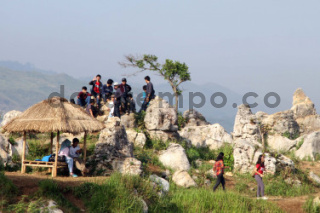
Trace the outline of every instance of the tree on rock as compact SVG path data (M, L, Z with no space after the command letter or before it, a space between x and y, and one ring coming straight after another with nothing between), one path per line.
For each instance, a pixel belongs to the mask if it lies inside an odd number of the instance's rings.
M184 63L180 63L179 61L174 61L167 58L164 64L160 64L158 61L158 57L154 55L145 55L142 57L138 57L131 55L127 55L124 62L118 63L125 68L130 67L137 68L140 70L136 72L142 72L147 70L156 72L162 76L166 80L167 80L172 88L175 98L175 107L177 113L178 111L178 107L179 97L183 91L179 87L181 83L192 80L191 78L188 66Z

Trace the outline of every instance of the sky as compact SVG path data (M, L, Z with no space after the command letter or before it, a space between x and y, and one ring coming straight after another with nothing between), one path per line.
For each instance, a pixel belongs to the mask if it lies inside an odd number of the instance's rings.
M249 91L257 92L261 98L270 91L278 92L285 102L283 108L290 107L293 92L300 86L315 103L320 106L320 101L318 97L320 72L320 30L319 26L320 14L320 0L270 0L266 1L248 0L163 0L159 1L143 0L86 1L82 0L58 0L46 1L32 0L24 1L0 0L0 60L11 60L23 63L30 62L40 68L68 74L75 77L95 76L98 72L104 76L124 75L131 71L119 67L118 62L124 60L124 55L131 54L137 55L148 54L156 54L161 62L167 58L184 62L189 66L193 83L199 84L216 83L242 94Z

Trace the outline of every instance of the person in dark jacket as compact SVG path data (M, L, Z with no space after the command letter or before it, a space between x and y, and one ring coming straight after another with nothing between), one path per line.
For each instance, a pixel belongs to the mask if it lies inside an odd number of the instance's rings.
M130 92L128 95L129 106L128 104L129 109L129 113L135 113L136 111L136 106L135 101L132 94Z
M128 94L131 90L131 86L127 84L127 81L125 77L124 79L123 77L122 82L120 86L121 94L121 105L123 112L129 114L128 103L129 102L128 99Z
M115 95L114 93L115 98L114 103L114 114L113 112L114 117L119 117L120 119L120 113L121 97L121 91L118 83L116 81L114 84Z
M144 78L146 83L147 83L146 92L146 97L145 101L144 101L146 105L145 106L146 109L151 100L155 98L155 93L152 82L149 80L151 80L149 76L147 76Z
M105 104L107 102L106 100L110 98L113 92L113 86L112 88L113 81L112 79L108 79L107 83L104 86L103 84L102 91L102 92Z
M89 85L92 85L91 93L96 99L98 105L100 108L100 100L102 96L101 97L102 93L102 89L103 85L101 81L100 82L101 78L101 75L98 74L93 80L89 82Z
M81 93L80 91L77 97L77 104L81 106L81 107L85 107L85 106L90 104L91 96L91 94L87 92L87 87L83 86L82 89Z

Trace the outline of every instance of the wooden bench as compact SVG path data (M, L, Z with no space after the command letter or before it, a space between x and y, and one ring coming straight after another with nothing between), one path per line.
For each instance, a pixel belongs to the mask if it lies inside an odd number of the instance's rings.
M55 164L55 162L36 161L25 160L24 159L23 164L26 168L26 166L35 167L40 167L49 168L49 172L51 172L53 177L54 177L54 173L52 172L55 171L51 168L54 168ZM57 168L63 168L68 167L68 164L65 162L58 162L57 164Z

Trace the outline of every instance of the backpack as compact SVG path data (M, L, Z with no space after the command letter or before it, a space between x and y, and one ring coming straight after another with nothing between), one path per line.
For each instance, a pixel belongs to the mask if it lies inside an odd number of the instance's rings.
M66 157L64 155L62 156L58 156L58 162L65 162L66 161ZM55 162L55 154L52 154L49 159L49 162Z

